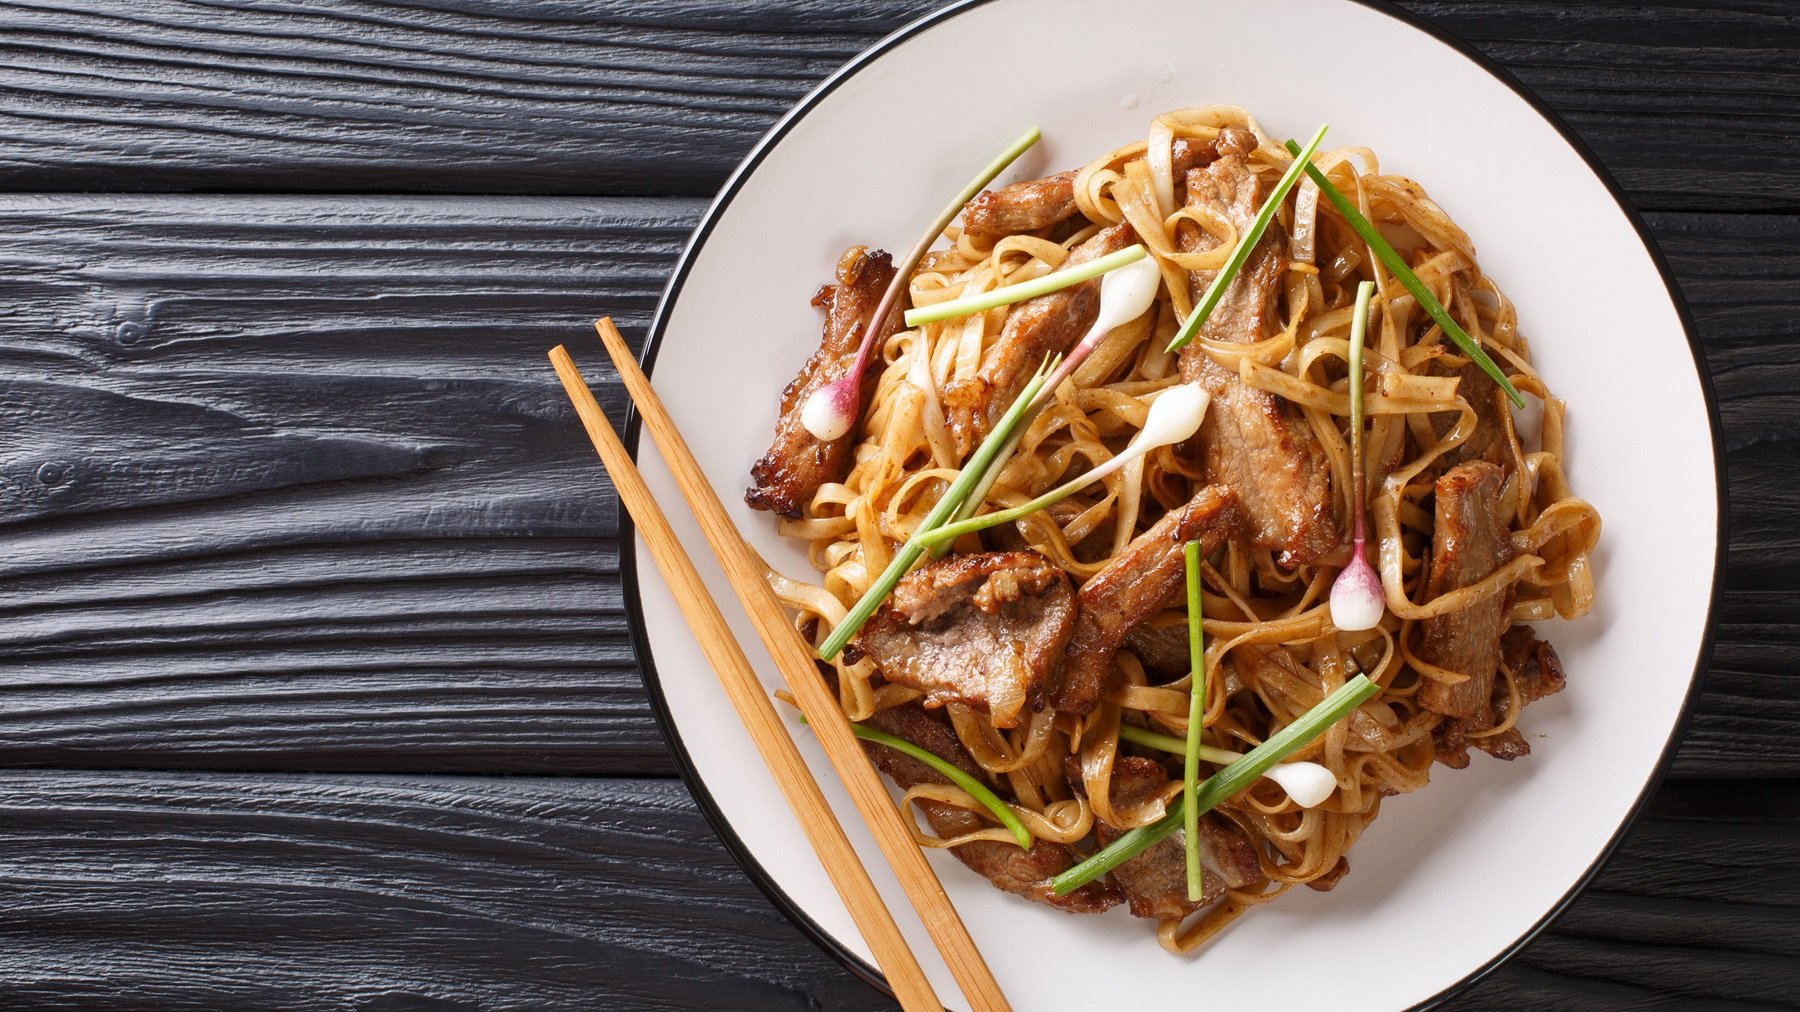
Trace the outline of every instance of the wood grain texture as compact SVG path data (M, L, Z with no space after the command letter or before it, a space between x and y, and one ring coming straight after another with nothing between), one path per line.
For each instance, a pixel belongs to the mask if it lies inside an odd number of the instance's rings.
M0 623L0 761L20 765L654 774L672 773L638 686L617 584L616 509L541 352L558 341L595 354L588 319L612 311L637 335L700 204L659 199L69 196L0 197L0 330ZM1795 653L1799 490L1789 478L1800 466L1800 341L1790 327L1800 301L1800 218L1665 214L1650 219L1696 314L1732 450L1734 556L1718 656L1675 770L1679 776L1800 776L1800 654ZM594 371L597 392L617 416L624 403L614 374Z
M787 106L845 59L936 0L534 0L353 0L322 6L279 0L0 1L0 1007L64 1009L890 1008L776 916L700 821L651 722L622 620L615 506L540 356L558 340L591 349L588 320L607 311L637 340L689 228L728 169ZM1731 553L1716 650L1670 777L1599 879L1544 936L1456 1002L1454 1008L1791 1008L1800 983L1800 674L1800 168L1800 11L1786 0L1551 3L1546 0L1408 0L1405 6L1495 57L1561 113L1649 215L1695 315L1729 448ZM623 403L609 373L595 386L616 420ZM416 192L567 195L433 198Z
M0 177L14 190L276 190L710 194L774 119L828 73L885 33L938 6L935 0L777 0L748 4L731 0L548 0L517 4L480 0L362 0L330 5L172 0L19 2L0 3ZM1403 6L1496 59L1563 114L1644 208L1800 210L1800 68L1792 58L1800 25L1786 0L1561 4L1539 0L1411 0Z
M617 581L616 508L541 354L552 342L593 342L586 320L607 309L640 326L699 207L690 201L235 198L23 198L0 198L0 307L0 622L0 752L8 761L51 764L672 773L638 684ZM600 394L620 412L617 384L607 379Z
M405 1008L874 1009L892 1005L838 969L773 912L716 843L678 784L667 780L35 772L0 772L0 1000L11 1007L51 1009L401 1009ZM1456 1002L1457 1009L1606 1008L1777 1007L1792 995L1769 969L1800 961L1800 855L1789 844L1800 827L1800 787L1789 781L1754 789L1706 780L1666 790L1599 880L1540 942ZM1724 851L1715 843L1719 825L1731 826L1735 846Z
M448 778L429 779L8 772L0 778L0 1004L17 1009L618 1009L836 1008L867 1006L873 992L840 969L781 919L724 854L676 780Z

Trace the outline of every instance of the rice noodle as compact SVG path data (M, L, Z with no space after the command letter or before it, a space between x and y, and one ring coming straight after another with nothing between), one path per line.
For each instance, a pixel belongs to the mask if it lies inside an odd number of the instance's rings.
M1465 360L1308 180L1283 211L1291 225L1285 329L1249 344L1200 340L1207 354L1250 387L1297 404L1329 460L1334 494L1345 501L1350 475L1347 365L1353 291L1360 280L1377 282L1375 325L1364 361L1378 378L1365 400L1370 520L1388 612L1375 630L1339 634L1324 603L1337 562L1282 571L1267 552L1229 542L1204 565L1208 679L1203 721L1208 742L1241 751L1269 738L1360 669L1383 689L1301 754L1330 768L1340 787L1323 806L1303 810L1266 783L1225 802L1212 815L1253 840L1269 884L1261 890L1228 890L1223 901L1189 919L1161 922L1157 938L1170 951L1190 952L1246 911L1301 883L1328 883L1385 798L1426 784L1441 718L1418 701L1420 686L1466 680L1417 656L1421 624L1509 593L1516 621L1578 617L1593 608L1598 513L1571 493L1563 462L1566 411L1535 370L1513 306L1477 265L1474 243L1412 179L1383 174L1372 151L1344 147L1318 156L1318 166L1394 243L1424 283L1534 403L1527 423L1501 418L1508 473L1501 497L1514 555L1485 579L1433 596L1427 593L1435 479L1482 422L1458 380ZM1099 156L1075 174L1075 203L1087 221L1070 234L1013 235L986 246L959 231L909 279L912 302L921 306L1042 276L1100 225L1129 220L1165 279L1156 310L1113 332L1024 433L1019 449L986 497L989 509L1015 506L1119 454L1142 424L1154 394L1178 381L1174 357L1162 349L1190 308L1189 272L1218 270L1241 237L1223 215L1178 205L1172 153L1177 141L1209 142L1228 126L1250 129L1259 143L1250 160L1257 173L1280 174L1290 158L1239 106L1212 106L1157 115L1146 138ZM899 333L886 344L849 476L821 488L801 519L782 521L782 534L806 541L820 585L770 577L801 629L821 641L916 528L961 466L940 392L974 375L1008 317L1004 308ZM1129 649L1122 651L1115 686L1085 719L1041 709L1010 730L995 729L980 712L953 703L947 716L959 739L1037 837L1065 844L1088 840L1096 819L1121 831L1159 819L1181 788L1177 777L1133 806L1115 804L1111 779L1122 754L1151 754L1118 738L1122 722L1182 735L1188 722L1188 677L1158 681ZM1080 585L1206 478L1193 455L1172 447L1141 457L1057 515L1041 511L1010 527ZM833 661L845 713L855 719L917 699L917 693L885 682L871 661ZM980 815L987 828L949 841L916 831L926 847L1013 839L969 796L949 785L919 785L906 792L907 803L949 805ZM1469 737L1504 735L1521 718L1521 673L1503 668L1504 720ZM1184 252L1177 231L1199 229L1213 238L1200 252ZM1179 605L1149 619L1151 629L1181 625ZM1070 756L1079 772L1072 786L1063 765Z

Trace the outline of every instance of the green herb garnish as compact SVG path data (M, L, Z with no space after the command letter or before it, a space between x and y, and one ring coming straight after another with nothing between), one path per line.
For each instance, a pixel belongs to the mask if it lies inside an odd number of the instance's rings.
M906 740L853 721L850 725L855 737L899 751L926 764L973 797L1010 831L1022 849L1030 849L1033 839L1029 831L1007 805L985 785L952 763Z
M1359 673L1309 711L1238 760L1217 771L1200 785L1194 800L1195 815L1203 814L1243 789L1289 755L1297 751L1380 690L1380 686ZM1110 845L1052 879L1053 891L1060 896L1100 877L1185 826L1185 799L1176 801L1158 822L1128 831Z
M827 662L834 659L892 591L894 587L925 551L923 536L946 522L983 478L989 467L1023 422L1037 394L1057 364L1056 358L1046 361L1015 400L1000 421L967 462L957 477L882 573L834 630L816 655Z
M1241 236L1225 266L1218 271L1202 298L1167 347L1167 352L1174 352L1189 343L1222 299L1226 289L1238 274L1303 171L1310 167L1310 159L1327 130L1327 125L1321 125L1303 151L1294 148L1298 153L1254 218L1249 229Z
M1377 257L1401 283L1458 348L1473 361L1503 389L1516 407L1525 408L1525 401L1493 359L1460 327L1424 284L1374 226L1321 171L1307 163L1307 174L1357 233L1372 249ZM1298 149L1296 143L1290 140L1285 143L1290 152Z
M1206 692L1200 569L1200 541L1188 541L1183 546L1185 573L1190 661L1190 702L1184 754L1184 828L1186 835L1186 864L1188 895L1189 901L1198 902L1203 894L1203 886L1198 825L1200 810L1196 800Z
M907 327L961 317L1051 293L1097 277L1142 259L1147 255L1147 250L1140 243L1078 265L1057 270L1040 277L977 294L907 311L903 319Z

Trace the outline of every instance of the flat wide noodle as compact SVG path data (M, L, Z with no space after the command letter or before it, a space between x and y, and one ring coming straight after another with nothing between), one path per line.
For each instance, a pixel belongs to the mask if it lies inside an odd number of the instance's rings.
M1459 652L1454 663L1499 656L1493 671L1457 671L1427 632L1503 608L1501 624L1582 616L1595 604L1591 559L1601 528L1595 508L1573 494L1563 458L1568 412L1535 369L1513 305L1479 266L1474 243L1412 179L1384 173L1372 150L1345 147L1318 155L1317 166L1383 233L1441 303L1534 404L1518 417L1312 183L1298 188L1279 211L1277 254L1261 251L1261 332L1220 338L1210 323L1193 347L1231 383L1278 407L1291 440L1316 448L1336 516L1351 517L1348 356L1354 289L1363 280L1377 285L1366 351L1364 455L1370 534L1388 609L1375 629L1342 634L1332 625L1326 596L1350 549L1335 533L1312 554L1285 554L1236 527L1218 532L1203 566L1206 644L1205 743L1240 753L1268 739L1360 671L1382 690L1294 757L1326 765L1339 787L1320 807L1301 810L1267 779L1219 805L1208 824L1254 847L1256 875L1235 875L1210 906L1133 904L1166 912L1156 936L1172 952L1190 952L1245 912L1298 885L1327 890L1352 868L1345 855L1387 797L1423 787L1446 744L1471 744L1501 759L1523 754L1524 705L1563 684L1555 652L1528 628L1512 625L1504 649ZM1189 197L1190 181L1225 178L1262 192L1289 166L1289 154L1240 107L1221 105L1161 113L1139 140L1097 156L1070 175L1008 189L1004 200L1056 202L1056 214L1018 215L1030 232L994 234L992 206L968 235L956 225L908 282L915 304L934 303L1048 274L1096 235L1135 233L1163 278L1153 309L1113 332L1022 433L1018 449L986 496L984 511L1016 506L1120 454L1145 422L1153 395L1181 381L1177 357L1164 351L1202 285L1228 259L1245 223ZM949 849L1007 890L1044 900L1039 874L1164 814L1180 793L1180 758L1121 739L1121 727L1185 736L1189 697L1183 597L1176 582L1133 606L1133 626L1110 630L1089 698L1058 711L1055 692L994 720L980 705L953 701L944 706L856 655L829 663L847 715L898 728L928 713L931 733L1010 804L1042 844L1029 854L962 789L930 779L906 784L908 804L929 817L920 842ZM819 643L871 585L948 487L972 446L956 391L1038 367L995 355L1038 306L995 310L893 334L883 345L846 475L821 485L781 533L805 541L818 585L771 576L802 632ZM1216 466L1180 445L1161 449L1054 507L959 542L958 552L1034 551L1080 587L1103 588L1148 533L1213 483L1236 500ZM1483 485L1506 542L1465 579L1429 581L1456 560L1432 558L1440 478L1471 461L1499 480ZM1493 688L1458 725L1444 715L1446 690L1461 683ZM1121 897L1104 879L1074 909L1102 909Z

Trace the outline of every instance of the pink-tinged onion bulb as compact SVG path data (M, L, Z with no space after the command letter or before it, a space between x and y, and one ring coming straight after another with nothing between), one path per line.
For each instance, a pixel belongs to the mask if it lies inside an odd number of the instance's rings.
M859 397L858 373L854 370L837 380L819 387L809 396L802 408L800 419L803 426L814 437L827 442L841 438L850 431L856 420Z
M1332 624L1342 631L1360 631L1375 628L1385 611L1385 596L1381 581L1365 556L1367 536L1363 446L1364 413L1363 396L1364 379L1363 350L1374 284L1366 281L1359 283L1349 340L1348 379L1351 432L1351 510L1353 518L1352 560L1335 577L1329 599Z
M1375 628L1385 612L1385 596L1381 582L1376 572L1361 552L1362 544L1357 544L1354 556L1334 580L1329 599L1332 624L1341 631L1359 631Z

